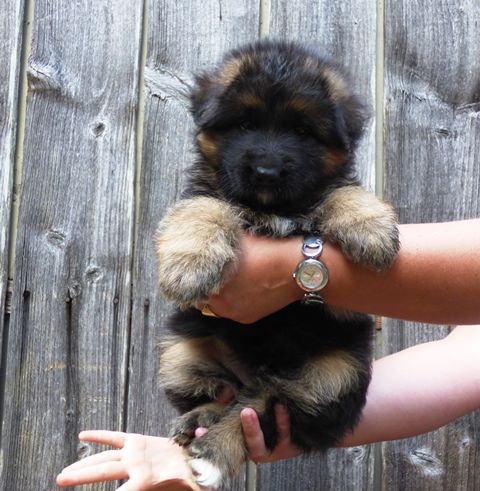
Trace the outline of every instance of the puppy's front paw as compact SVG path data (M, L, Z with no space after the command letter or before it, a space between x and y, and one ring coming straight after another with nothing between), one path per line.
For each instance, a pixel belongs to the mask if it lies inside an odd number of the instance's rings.
M362 264L371 268L377 271L383 271L390 267L396 258L399 248L399 237L396 222L387 217L378 217L357 225L354 229L348 228L344 230L337 230L334 236L333 240L339 244L344 252L353 262Z
M322 222L321 230L329 240L339 245L347 256L355 263L359 263L378 271L382 271L391 266L397 255L400 247L398 225L396 216L392 208L372 194L356 186L351 186L334 190L323 204L321 211Z
M169 212L160 225L156 237L156 251L157 255L159 284L165 296L182 307L188 307L200 302L219 290L226 267L235 263L241 227L241 220L233 208L226 203L213 198L200 197L182 201Z

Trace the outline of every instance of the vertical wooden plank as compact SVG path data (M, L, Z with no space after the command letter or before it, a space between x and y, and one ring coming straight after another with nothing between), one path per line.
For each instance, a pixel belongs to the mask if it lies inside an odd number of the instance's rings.
M478 144L480 137L480 29L480 7L477 0L444 0L430 4L417 0L387 1L385 21L386 47L386 196L395 204L402 222L434 222L480 216L480 152ZM480 457L477 444L480 416L478 412L434 432L415 438L383 444L384 461L383 488L401 490L412 489L437 490L478 490L480 483L477 471ZM416 344L444 337L449 329L390 320L386 322L386 351L391 352Z
M360 0L353 2L334 2L322 1L314 2L278 0L271 0L269 34L276 38L296 39L318 48L320 52L344 66L356 91L361 95L371 110L372 118L357 153L357 160L362 181L367 188L375 189L375 121L373 116L375 109L375 56L376 34L376 2L372 0ZM373 445L342 450L331 450L325 456L315 455L258 467L258 486L263 491L289 491L293 489L316 491L321 490L347 490L372 489L374 477L374 456Z
M159 387L158 375L158 343L164 331L164 321L170 310L157 289L156 266L153 250L153 237L159 221L165 211L179 196L182 187L183 171L192 161L193 123L188 111L187 93L192 74L219 61L226 50L248 41L255 40L258 35L259 16L257 0L239 2L235 0L175 2L163 0L149 0L148 15L149 22L147 55L145 73L145 114L143 159L140 185L141 198L134 268L134 280L131 347L129 370L130 374L127 430L165 436L175 415ZM241 478L235 486L243 486Z
M7 299L10 222L13 191L15 149L18 101L18 91L21 53L22 33L23 5L13 0L7 0L3 7L3 12L0 18L0 65L2 69L0 73L0 422L3 406L2 381L5 375L5 359L2 363L2 351L4 335L4 323L6 319L6 305Z
M125 386L126 348L130 309L135 151L135 116L138 88L138 59L142 5L134 2L36 0L35 4L32 48L28 68L29 83L21 201L16 249L15 279L9 340L0 490L55 490L54 477L62 467L89 451L84 445L77 448L77 432L84 427L121 429ZM114 489L114 483L99 485L97 489Z

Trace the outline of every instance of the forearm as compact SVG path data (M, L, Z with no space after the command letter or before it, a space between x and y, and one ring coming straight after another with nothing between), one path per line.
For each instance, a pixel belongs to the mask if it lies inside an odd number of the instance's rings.
M440 324L472 324L480 321L480 219L456 222L433 224L404 225L400 226L401 249L398 257L392 268L385 273L379 274L349 262L337 248L327 244L322 258L330 269L330 281L323 294L328 304L359 311L392 317Z
M381 274L349 261L338 247L327 241L321 259L329 268L330 280L322 293L327 304L345 309L398 318L441 324L474 324L480 322L480 219L465 221L434 224L400 225L401 249L395 262L390 269ZM242 239L242 252L237 271L223 287L219 295L210 296L209 302L214 312L223 317L231 318L239 322L251 323L301 298L303 293L292 277L292 273L303 258L301 251L302 237L294 237L279 240L265 237L253 237L247 234Z
M480 407L480 372L478 368L480 361L480 326L463 326L456 329L444 340L419 345L386 357L375 362L373 369L372 380L368 391L367 400L360 423L354 431L343 440L340 446L350 446L409 437L434 430Z

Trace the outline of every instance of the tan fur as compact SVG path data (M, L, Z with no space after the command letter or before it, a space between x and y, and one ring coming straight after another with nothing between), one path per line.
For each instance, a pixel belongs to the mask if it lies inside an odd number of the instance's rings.
M320 64L316 59L309 57L305 57L303 64L306 69L310 71L317 72L326 80L329 88L329 94L335 102L336 101L347 98L350 93L347 84L342 75L330 67Z
M303 64L306 69L310 71L316 72L320 71L321 67L318 61L318 60L315 59L309 56L306 56L303 60Z
M312 106L311 101L297 96L291 99L286 103L285 108L286 111L294 111L300 113L304 113L308 114L312 111Z
M361 368L360 364L350 355L343 351L339 350L317 358L305 364L300 375L293 380L283 378L276 380L272 379L273 384L280 385L283 394L296 401L306 413L317 414L319 406L326 405L336 400L343 394L351 390L358 380L358 372Z
M190 306L205 299L211 294L218 292L222 281L222 273L226 267L235 265L238 244L241 228L241 222L238 211L223 201L208 197L198 197L179 202L167 215L160 224L155 241L158 266L159 283L166 297L185 307Z
M197 142L200 150L203 155L208 161L217 165L218 143L216 136L210 132L203 131L198 133L197 138Z
M250 54L243 54L243 55L233 58L223 65L220 70L218 74L217 79L223 86L228 87L238 76L243 68L249 65L251 65L254 61Z
M328 67L322 67L322 75L327 81L329 88L329 94L335 102L337 101L348 98L350 93L347 85L342 75L332 69Z
M189 453L194 456L197 454L203 454L206 448L213 450L215 452L208 456L209 461L221 469L227 469L228 476L232 477L238 473L247 456L247 451L244 440L240 417L240 411L245 407L241 404L236 404L220 421L210 428L208 433L204 437L194 440L189 448ZM256 410L257 414L262 415L266 410L266 398L258 398L248 400L248 406Z
M324 161L325 166L326 174L331 176L336 174L341 167L346 163L348 156L346 152L341 150L335 149L328 149Z
M194 433L197 428L202 427L209 428L220 420L228 410L227 406L221 403L214 401L201 405L177 418L175 421L170 434L176 443L183 446L188 446L192 441L194 437Z
M391 266L398 250L398 233L396 216L392 207L380 200L373 194L358 186L348 186L337 188L330 192L322 204L314 213L318 215L321 231L327 238L341 246L343 250L354 262L358 262L377 270L383 270Z
M243 436L240 417L240 411L232 411L225 415L219 422L212 426L208 433L204 437L194 440L189 447L189 452L192 456L204 454L203 448L209 445L215 452L208 456L208 460L222 470L226 470L229 477L235 476L240 470L247 457L247 451ZM215 442L214 446L208 442Z
M217 380L206 377L200 373L219 369L215 357L215 353L220 353L225 348L219 340L213 337L187 339L178 337L170 337L160 343L161 356L160 361L160 382L165 390L173 390L194 396L205 395L214 398L221 383ZM195 367L198 374L194 375L189 368Z
M256 109L265 108L265 102L253 92L245 92L241 94L240 94L238 99L241 104L246 107L252 109Z

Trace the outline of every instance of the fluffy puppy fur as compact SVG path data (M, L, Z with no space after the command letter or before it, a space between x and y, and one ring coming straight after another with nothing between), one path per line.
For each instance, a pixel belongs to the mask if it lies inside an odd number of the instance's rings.
M306 451L330 448L358 423L370 378L373 327L370 317L361 314L335 315L325 306L308 306L298 302L247 327L226 319L203 316L192 307L217 291L236 263L241 230L281 237L319 231L324 238L339 245L352 260L380 271L390 267L399 249L397 224L393 209L359 186L354 166L354 152L366 119L364 108L349 87L337 66L321 58L316 52L292 43L262 42L230 52L218 66L198 76L191 94L192 114L197 127L196 142L199 156L189 171L189 180L183 199L170 210L159 226L156 242L160 288L181 308L170 318L171 335L162 345L160 377L168 397L183 414L174 424L173 439L187 447L199 484L214 487L238 472L247 455L238 414L245 405L256 409L269 449L275 446L277 437L273 408L278 401L289 409L293 442ZM225 407L215 401L215 397L226 384L235 388L236 399ZM193 430L200 425L209 427L207 435L193 440Z

